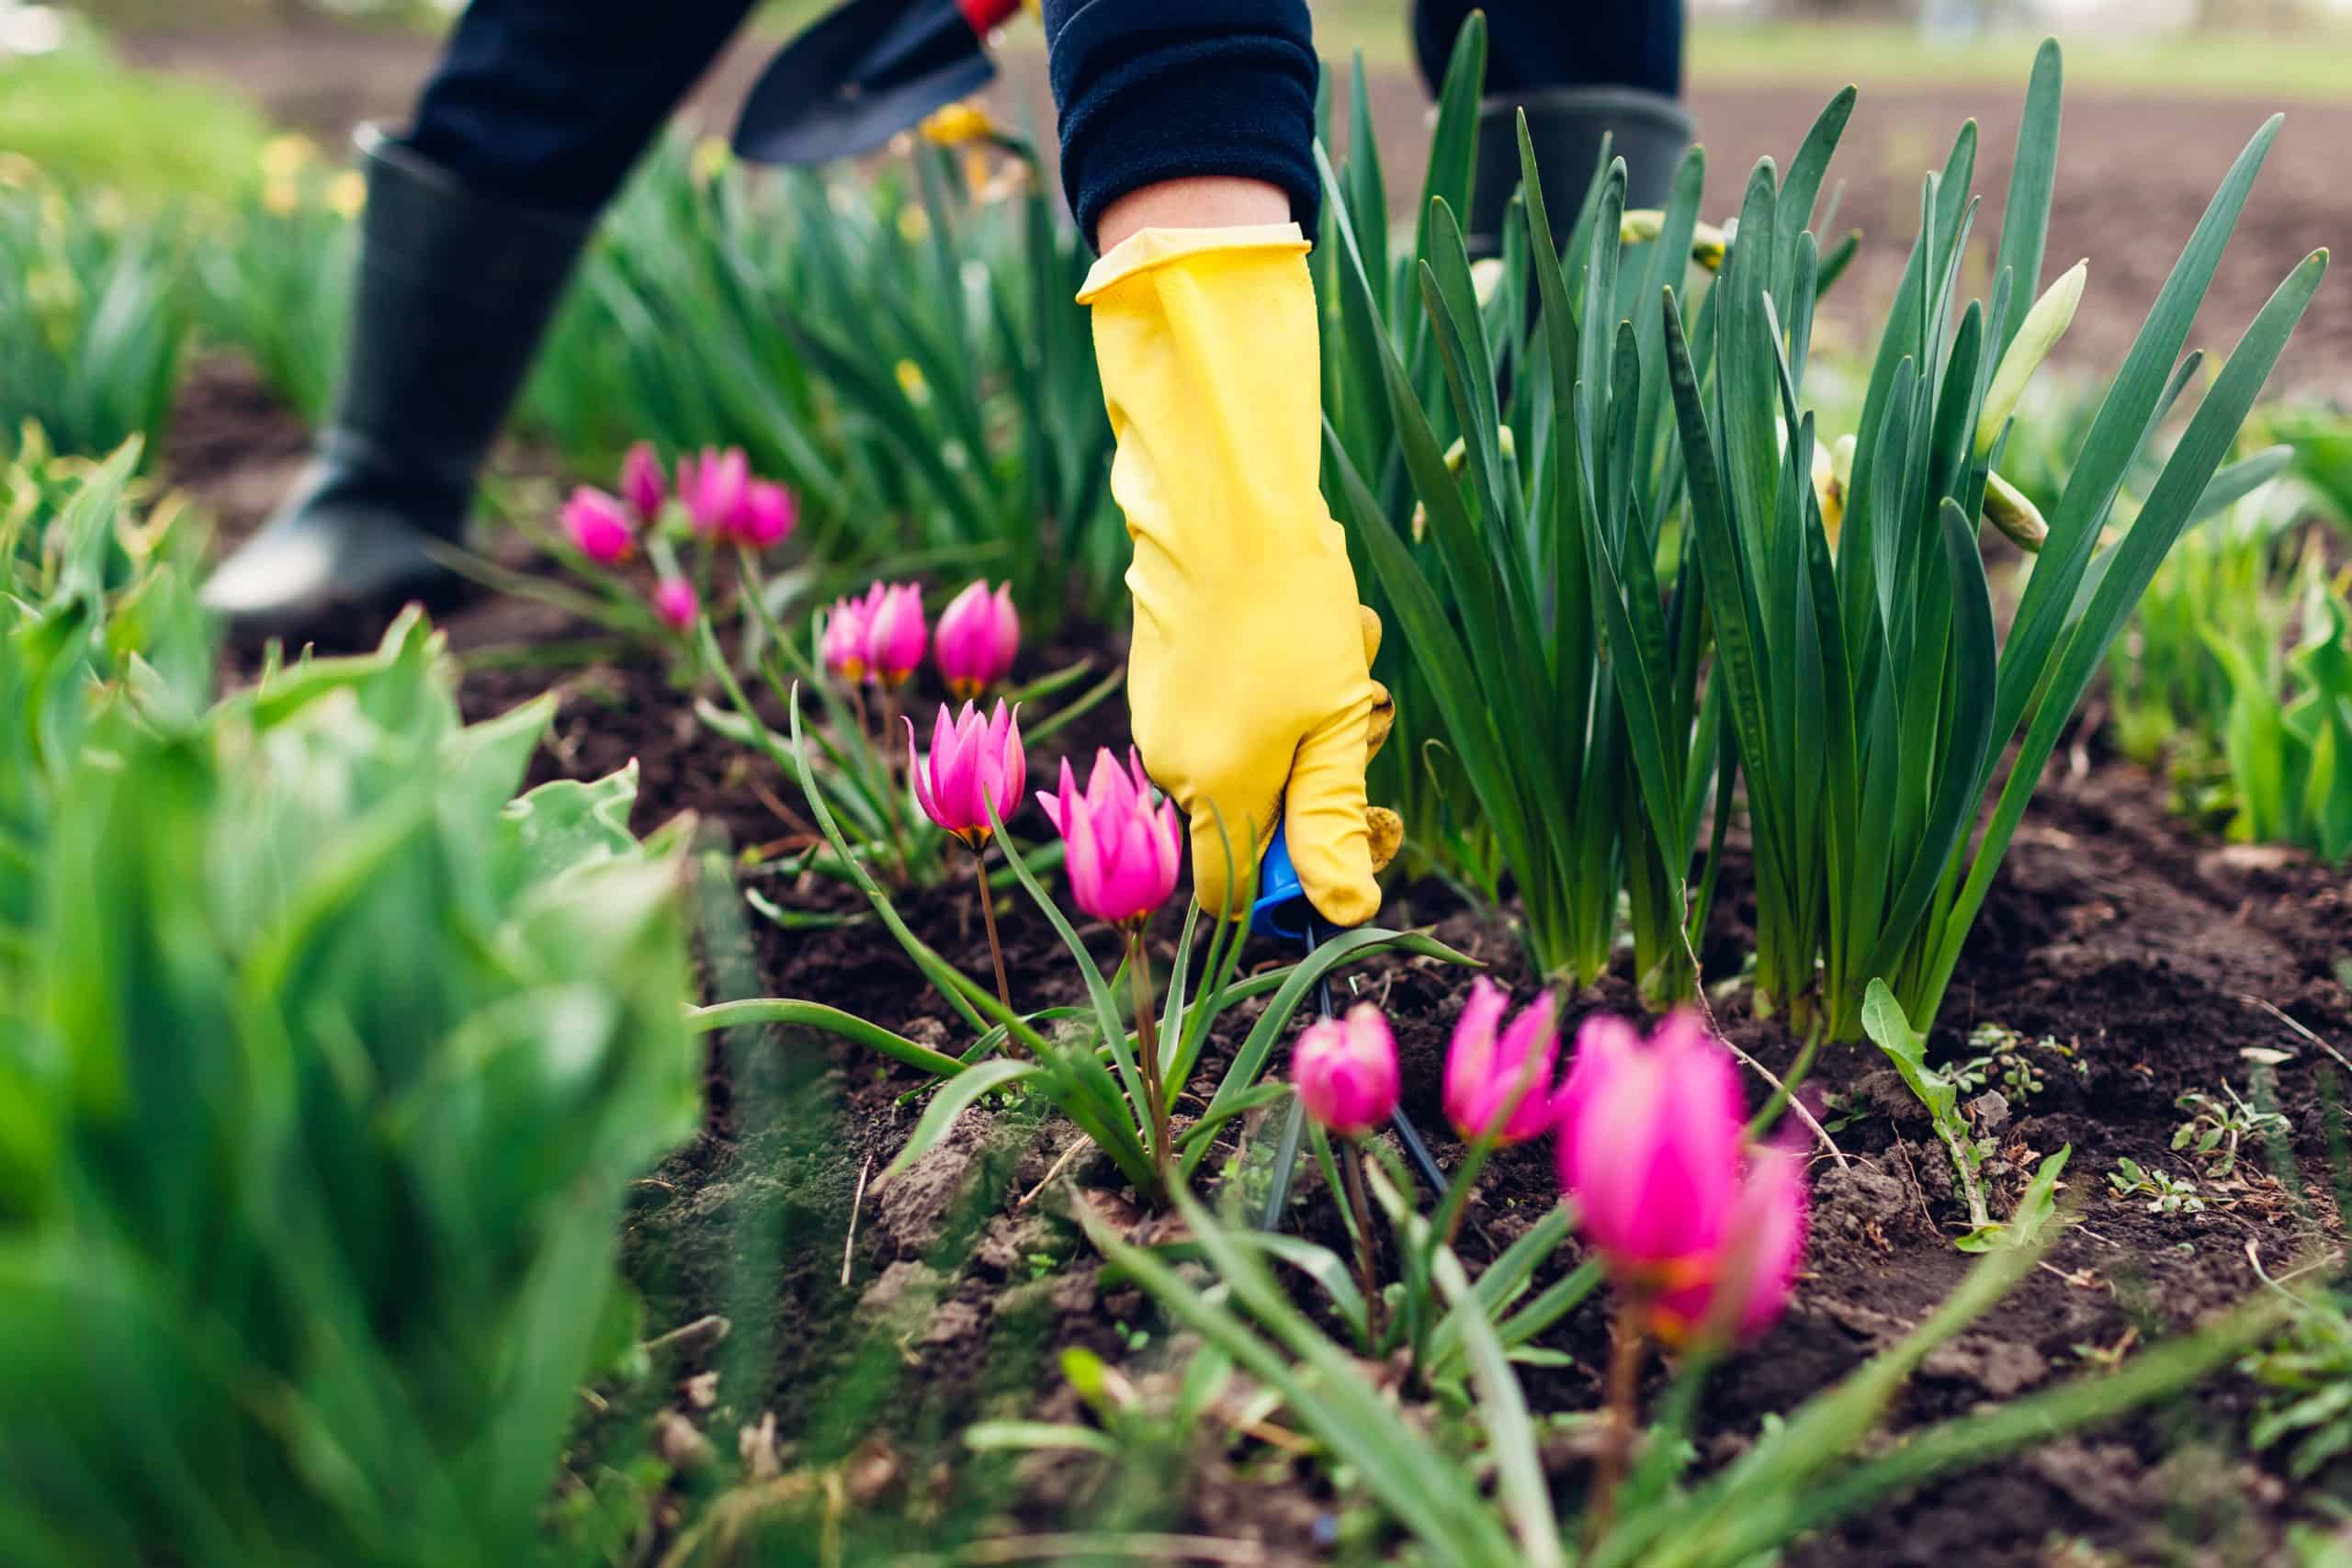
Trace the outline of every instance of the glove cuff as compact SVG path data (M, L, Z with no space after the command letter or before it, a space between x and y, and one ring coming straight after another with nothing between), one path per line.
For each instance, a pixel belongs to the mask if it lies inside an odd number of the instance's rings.
M1304 255L1311 247L1297 222L1190 229L1148 228L1134 233L1093 264L1076 299L1078 303L1091 306L1108 289L1125 279L1195 255L1258 251Z

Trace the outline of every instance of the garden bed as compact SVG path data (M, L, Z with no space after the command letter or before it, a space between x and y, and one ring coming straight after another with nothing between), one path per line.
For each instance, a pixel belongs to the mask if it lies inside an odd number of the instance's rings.
M2009 1299L1928 1361L1895 1408L1893 1431L2029 1392L2189 1324L2297 1264L2314 1213L2332 1230L2316 1072L2351 1034L2352 885L2296 854L2202 840L2167 812L2162 784L2086 742L2058 754L1969 946L1930 1052L1939 1063L1973 1055L1972 1029L1995 1022L2020 1035L2043 1088L2012 1096L1993 1183L2000 1213L2041 1156L2072 1145L2064 1198L2080 1219ZM811 1033L747 1030L713 1037L704 1132L637 1188L624 1245L653 1335L724 1314L731 1348L690 1337L665 1374L582 1441L583 1467L602 1439L674 1409L725 1449L770 1409L788 1432L822 1418L803 1403L888 1335L895 1362L861 1479L866 1501L916 1517L945 1498L956 1430L977 1418L1080 1418L1053 1354L1085 1347L1148 1386L1166 1343L1145 1297L1105 1284L1064 1206L1081 1201L1140 1234L1155 1229L1098 1156L1027 1203L1072 1133L1031 1112L971 1111L948 1144L884 1189L861 1180L897 1154L913 1123L916 1075ZM2007 1562L2145 1560L2188 1545L2249 1562L2279 1545L2296 1491L2278 1463L2244 1457L2253 1387L2225 1377L2198 1395L1915 1495L1798 1549L1802 1563ZM1963 1275L1963 1211L1923 1113L1871 1047L1829 1049L1807 1091L1849 1162L1815 1161L1814 1239L1791 1312L1712 1384L1696 1441L1710 1464L1917 1325ZM532 776L596 778L634 757L642 770L637 828L693 810L737 850L789 831L762 799L784 789L771 764L705 731L645 661L540 670L492 656L586 634L542 605L484 597L446 616L453 648L480 661L460 690L473 718L553 688L561 707ZM944 1046L953 1020L909 960L870 926L789 932L732 910L706 925L705 981L713 996L806 996ZM1317 1472L1260 1448L1213 1453L1204 1434L1182 1494L1128 1501L1148 1526L1264 1548L1228 1561L1316 1561L1336 1527ZM2288 1191L2251 1148L2233 1181L2209 1180L2172 1149L2181 1094L2247 1088L2256 1055L2277 1053L2276 1092L2312 1184ZM1424 959L1376 959L1349 981L1384 1002L1399 1032L1408 1112L1442 1134L1438 1064L1470 975ZM198 377L174 451L178 477L216 497L250 479L220 450L284 467L284 416L240 396L233 375ZM1481 1264L1555 1200L1548 1143L1499 1156L1482 1179L1462 1248ZM1388 921L1425 923L1525 993L1533 980L1509 930L1432 883L1391 895ZM1098 1461L1041 1455L1020 1461L999 1529L1051 1530L1102 1505ZM1748 1015L1745 987L1722 984L1754 942L1744 910L1722 904L1702 953L1728 1038L1775 1069L1793 1054L1786 1030ZM1523 1372L1537 1410L1595 1409L1607 1320L1590 1304L1544 1338L1563 1360ZM1014 993L1027 1008L1080 999L1053 934L1023 905L1005 922ZM974 974L988 964L972 898L954 886L905 903L917 932ZM2159 1213L2109 1185L2124 1159L2196 1183L2201 1212ZM1309 1170L1294 1213L1327 1243L1339 1239ZM1622 973L1571 1009L1633 1007ZM1114 739L1119 721L1106 707L1076 750ZM1562 1476L1583 1464L1566 1438L1547 1456ZM191 434L224 418L221 446ZM1235 1044L1220 1035L1202 1077Z

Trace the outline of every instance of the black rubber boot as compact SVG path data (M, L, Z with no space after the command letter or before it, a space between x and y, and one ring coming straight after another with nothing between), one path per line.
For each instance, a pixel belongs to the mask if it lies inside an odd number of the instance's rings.
M273 518L221 564L203 589L203 602L245 636L332 629L338 614L447 592L456 578L428 553L434 540L458 540L465 528L478 468L506 414L594 219L538 209L475 191L375 127L363 127L356 140L368 186L348 353L334 416L304 476Z
M1487 98L1481 106L1470 225L1465 239L1474 259L1501 254L1504 216L1522 175L1515 125L1520 109L1525 109L1547 214L1563 240L1581 206L1606 136L1613 156L1623 157L1627 166L1626 209L1662 208L1677 168L1692 135L1693 120L1676 100L1660 93L1623 85L1544 88Z

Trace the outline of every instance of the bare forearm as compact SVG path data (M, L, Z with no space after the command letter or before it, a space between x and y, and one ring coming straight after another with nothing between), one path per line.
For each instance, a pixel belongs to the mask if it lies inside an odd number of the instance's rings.
M1175 179L1144 186L1113 199L1103 209L1095 232L1097 249L1106 254L1129 236L1146 228L1204 229L1284 223L1293 217L1290 197L1281 187L1266 181L1229 176L1200 176Z

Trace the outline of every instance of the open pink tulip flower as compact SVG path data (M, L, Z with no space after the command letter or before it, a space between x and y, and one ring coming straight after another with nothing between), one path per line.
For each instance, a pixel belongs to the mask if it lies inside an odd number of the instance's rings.
M917 754L912 720L905 719L913 786L919 805L933 822L968 846L977 848L991 835L990 810L1001 820L1018 808L1026 780L1025 754L1017 722L1017 712L1000 701L984 719L974 704L967 703L952 720L947 707L939 708L929 755Z
M676 632L684 633L695 624L700 611L698 595L692 584L683 577L662 578L653 591L652 603L655 613L664 625Z
M591 486L576 487L561 509L560 520L568 538L589 559L602 565L612 565L626 559L633 550L636 535L630 515L620 500Z
M1789 1301L1803 1260L1808 1224L1808 1196L1803 1174L1804 1157L1795 1149L1770 1145L1752 1149L1731 1212L1726 1243L1710 1276L1661 1292L1649 1303L1649 1329L1668 1346L1680 1346L1705 1335L1723 1335L1738 1344L1752 1344L1778 1317Z
M935 661L952 694L969 700L1004 680L1012 669L1019 645L1020 623L1007 582L991 593L985 581L975 581L956 595L938 617L933 637Z
M1649 1293L1710 1277L1729 1231L1744 1164L1745 1121L1733 1059L1691 1012L1679 1010L1664 1021L1646 1042L1618 1020L1591 1020L1579 1032L1576 1059L1559 1100L1558 1157L1562 1186L1576 1200L1586 1237L1600 1252L1621 1288Z
M739 446L722 451L706 447L698 458L682 456L678 468L678 492L695 532L706 536L719 536L734 530L750 481L747 457Z
M793 493L780 483L755 479L748 483L731 531L743 545L755 549L769 549L788 538L797 523L797 502Z
M1443 1103L1448 1119L1465 1141L1487 1140L1503 1146L1521 1143L1551 1129L1555 1122L1554 1081L1559 1047L1554 997L1547 991L1505 1023L1510 998L1500 987L1483 978L1477 980L1452 1036L1443 1080Z
M640 441L631 446L623 458L619 482L622 496L641 523L650 523L658 516L666 498L665 478L658 457L650 442Z
M882 587L877 600L874 598L867 624L866 664L871 677L892 689L905 682L922 661L929 637L919 585L904 583Z
M1158 801L1138 758L1132 750L1125 770L1107 749L1099 750L1084 793L1080 792L1069 760L1063 761L1057 793L1037 795L1038 801L1066 843L1066 864L1074 900L1089 915L1114 925L1143 921L1171 896L1181 870L1182 837L1173 803Z
M1342 1017L1320 1019L1301 1033L1292 1049L1291 1080L1307 1114L1329 1132L1345 1138L1359 1137L1384 1122L1396 1111L1399 1091L1399 1070L1394 1037L1379 1008L1368 1002L1356 1005Z

